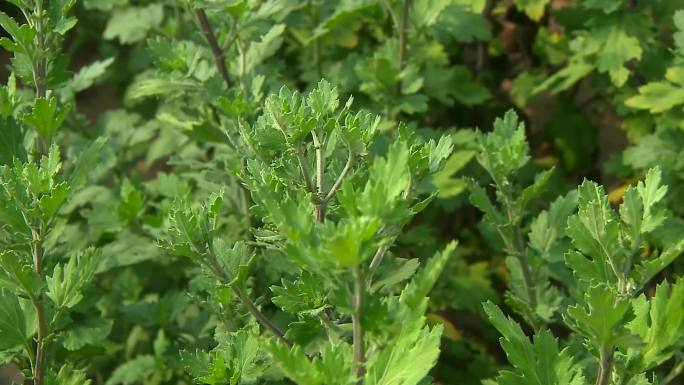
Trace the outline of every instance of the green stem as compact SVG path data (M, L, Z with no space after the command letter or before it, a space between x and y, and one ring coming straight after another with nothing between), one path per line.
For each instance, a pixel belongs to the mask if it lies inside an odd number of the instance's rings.
M312 132L316 157L316 181L317 185L318 201L316 205L315 214L316 219L320 222L323 222L325 218L325 204L323 200L325 196L324 177L325 160L324 147L322 140L319 140L318 135L314 132Z
M287 346L291 346L291 343L285 338L284 333L261 312L246 294L245 294L238 288L234 286L230 286L236 296L239 298L242 303L257 321L277 338Z
M33 372L34 376L34 385L43 385L45 375L47 351L47 328L45 318L44 307L40 297L33 299L32 303L36 311L37 323L37 332L36 353ZM34 271L41 276L43 255L42 238L40 231L33 231L33 257Z
M331 188L328 192L323 199L321 203L326 204L332 199L341 185L344 179L350 170L353 162L353 155L351 149L349 149L348 156L347 160L343 169L336 180Z
M513 240L507 243L511 246L510 253L514 255L518 260L521 266L521 270L523 278L523 285L527 295L530 307L534 310L537 304L537 294L533 282L531 268L526 257L524 243L519 223L513 211L513 200L510 192L504 188L503 184L496 183L502 194L510 227L511 225Z
M362 314L364 291L364 285L360 266L356 266L353 271L354 285L354 293L352 303L353 348L352 367L352 372L357 380L356 385L362 385L364 381L365 367L365 345L362 322Z
M238 287L228 283L232 281L223 269L222 269L217 260L212 254L205 259L205 264L214 274L218 279L230 287L234 294L240 301L242 304L257 321L260 325L268 330L272 334L287 346L291 346L291 343L285 338L284 333L261 312L247 295Z
M607 385L609 381L612 368L612 363L613 353L612 349L607 349L602 347L600 350L599 364L598 373L595 385Z
M43 22L43 0L37 0L35 3L35 10L36 22L35 26L38 49L36 61L34 64L33 73L36 94L36 98L46 98L46 82L45 82L47 67L45 48L45 34ZM35 148L38 155L37 159L46 152L46 144L43 138L39 134L36 138Z

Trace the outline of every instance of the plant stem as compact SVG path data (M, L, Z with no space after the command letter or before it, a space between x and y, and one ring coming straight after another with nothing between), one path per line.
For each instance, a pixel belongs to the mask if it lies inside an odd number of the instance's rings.
M323 222L325 217L325 204L323 201L325 195L324 184L324 175L325 159L323 142L319 139L317 134L312 131L312 135L314 143L316 158L316 178L318 198L319 202L316 204L315 215L316 219L320 222Z
M408 23L409 14L412 1L410 0L404 0L403 7L401 22L399 26L399 50L398 65L399 73L401 73L405 67L406 55L406 45L407 47L406 35ZM397 95L400 95L401 93L402 82L400 81L397 85Z
M44 307L40 297L33 300L33 305L36 311L37 321L37 334L36 353L34 371L34 385L43 385L46 365L47 343L46 345L47 330L44 311ZM42 269L43 248L42 245L42 238L40 232L33 230L33 257L34 271L40 276Z
M609 352L604 346L600 350L600 355L598 373L595 385L607 385L609 381L612 368L612 359L613 353L611 348Z
M284 337L284 333L261 312L252 301L239 287L229 284L232 280L220 266L216 258L212 254L205 259L205 264L214 274L221 281L229 286L235 295L249 312L257 321L260 325L266 329L287 346L291 346L291 343Z
M38 56L34 65L33 72L34 83L35 83L36 98L46 98L46 85L45 81L47 69L47 64L45 56L45 36L43 22L43 0L39 0L35 2L36 25L35 26L37 33L36 37L38 46ZM37 154L39 154L38 158L46 152L46 144L41 136L38 134L35 145Z
M364 288L363 279L360 266L356 266L353 271L354 284L354 288L352 317L353 335L353 349L352 372L357 380L356 385L362 385L364 381L363 379L365 372L365 346L362 323L361 321L363 304Z
M341 185L344 179L350 170L353 162L353 155L350 149L349 151L347 160L343 169L340 173L338 177L331 188L325 196L322 201L323 204L327 204L328 201L333 198L335 194Z
M263 314L255 305L248 296L243 293L240 289L232 285L231 287L235 295L239 298L242 303L252 315L259 323L268 330L277 338L287 346L291 346L291 343L285 338L284 333Z
M523 278L523 285L528 297L529 306L534 310L537 304L537 295L536 290L533 284L532 273L526 257L523 239L520 229L519 222L515 217L513 210L513 200L510 192L506 189L504 184L496 182L497 186L502 193L507 214L507 218L512 229L513 242L509 242L509 252L517 258L520 264Z
M231 84L227 69L225 62L224 54L218 43L218 42L207 17L205 10L201 8L196 8L195 14L202 32L212 52L217 69L220 75L223 79L227 87L229 88Z
M306 188L308 192L312 193L314 192L314 188L312 183L308 164L305 159L303 151L300 145L297 145L296 150L296 155L298 160L300 171L304 180Z
M381 262L384 256L389 248L389 246L384 244L379 247L370 263L369 268L372 269L376 268Z

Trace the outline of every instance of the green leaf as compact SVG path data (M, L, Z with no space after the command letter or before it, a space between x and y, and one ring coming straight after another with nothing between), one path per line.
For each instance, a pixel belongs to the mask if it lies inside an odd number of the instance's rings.
M575 191L571 191L567 195L557 198L550 206L548 211L541 212L533 221L530 226L529 239L530 246L538 252L542 257L550 262L558 262L562 260L563 254L556 249L559 239L565 237L565 228L568 217L575 211L577 204L577 195Z
M18 300L17 296L3 289L0 289L0 349L5 350L13 349L19 347L28 347L29 341L34 332L28 327L29 323L25 316L24 310Z
M275 362L286 375L286 376L299 385L316 385L323 384L323 376L312 362L308 358L300 346L288 347L281 342L271 339L266 343L265 348Z
M637 265L630 273L630 278L636 282L638 288L642 287L646 284L657 274L672 263L676 258L684 252L684 238L681 238L673 244L668 245L662 252L661 254L654 258L643 262Z
M80 322L71 326L64 331L62 343L65 349L72 351L80 349L88 345L95 345L105 340L109 334L113 325L113 321L103 319L94 318L86 320L85 322Z
M452 241L440 252L431 257L422 269L421 268L401 293L400 300L411 308L418 308L424 301L435 284L448 260L452 255L458 243L457 241Z
M621 278L620 274L624 273L619 267L624 255L620 249L613 246L617 243L619 232L619 223L614 212L611 208L602 187L586 179L578 189L578 214L568 217L567 232L576 248L584 254L592 258L591 262L587 261L586 263L594 266L593 271L600 272L601 280L606 283L613 281L617 278ZM596 279L596 274L591 277L583 276L578 265L580 255L572 253L566 260L571 268L575 270L579 279L586 280L591 278Z
M638 352L642 360L641 371L646 371L658 365L671 358L681 345L681 340L684 333L684 279L680 278L672 285L666 282L658 285L654 296L649 300L643 294L632 301L635 317L626 327L641 338L645 345L639 348Z
M442 30L447 34L451 36L457 41L461 43L470 43L474 41L487 41L491 39L491 33L481 12L470 10L468 6L464 5L453 4L445 9L441 12L435 30Z
M11 165L15 159L25 163L27 156L23 142L24 136L20 126L13 118L4 118L0 117L0 166L5 165ZM3 103L0 96L0 106Z
M11 250L0 251L0 288L5 288L29 297L37 299L44 284L41 278L32 268L28 261L24 261L21 255Z
M665 196L667 192L667 186L661 185L661 172L659 166L648 170L644 181L640 181L637 186L637 191L642 201L643 213L641 224L641 231L645 233L650 232L657 228L665 219L665 214L656 206Z
M626 99L624 104L631 108L647 110L653 114L661 113L672 109L677 106L684 104L684 89L679 85L664 81L654 81L646 84L638 88L638 94Z
M66 265L59 264L54 268L52 276L46 277L47 287L47 295L58 308L61 307L71 308L78 304L83 298L82 288L91 281L99 262L100 253L91 248L83 252L76 254L70 258Z
M629 76L629 72L624 63L634 59L639 61L643 51L637 38L628 33L624 24L630 22L620 20L612 22L609 20L595 29L591 30L589 34L575 40L571 44L573 50L585 56L591 55L595 55L595 64L598 71L602 73L608 73L613 84L619 87L625 84Z
M602 285L590 287L584 298L584 303L569 307L565 319L567 323L597 349L611 349L631 341L631 335L625 328L625 321L631 314L631 307L628 300L618 297L609 289Z
M114 10L110 18L105 27L103 34L104 39L111 40L118 39L121 44L131 44L143 40L150 31L160 26L164 15L162 4L151 4L147 6L131 6Z
M303 272L301 276L295 281L288 281L284 279L281 280L281 286L270 286L273 293L272 302L284 311L294 314L298 314L311 311L316 312L325 308L326 304L326 293L322 290L325 284L308 272Z
M54 135L60 127L67 116L71 109L69 105L64 106L58 110L57 98L52 97L49 99L37 98L32 111L31 114L25 117L25 121L33 126L37 133L49 143Z
M105 385L132 385L142 383L157 370L157 364L155 358L150 355L139 355L134 358L120 365L114 370L109 378L105 383Z
M477 157L478 161L487 171L497 184L502 184L504 180L510 176L528 162L529 158L529 147L526 141L524 124L518 121L518 117L514 110L508 110L503 119L497 118L494 123L494 130L486 134L480 133L478 138L479 152Z
M623 4L623 0L586 0L582 2L582 7L589 9L601 9L605 14L611 13L619 9Z
M436 362L439 355L440 339L442 332L442 325L438 325L430 329L425 325L425 319L422 315L418 317L413 314L407 318L403 318L400 329L396 331L396 335L385 348L369 357L364 383L368 385L416 385L424 381L429 372Z
M114 62L115 58L113 57L100 61L96 61L83 67L68 81L64 85L59 91L61 101L69 100L74 97L74 95L90 87L103 77L107 70Z
M520 211L523 212L528 204L533 200L539 197L546 189L549 181L554 173L555 168L551 168L540 173L536 175L533 184L524 188L519 197L517 198L515 203Z
M520 9L527 14L528 17L534 21L538 21L544 16L546 6L549 4L550 0L513 0L516 7Z
M46 375L45 382L46 385L91 385L91 380L86 377L86 372L83 370L77 370L72 368L71 364L62 365L56 375L52 372L50 372Z
M503 313L497 306L490 302L483 304L490 321L501 334L500 343L509 361L515 370L502 370L496 380L499 385L581 385L585 383L581 368L573 362L572 354L567 348L559 351L558 341L549 330L543 330L537 333L531 341L524 333L519 324L507 317Z
M283 36L286 26L285 24L274 24L266 34L262 36L260 41L251 43L245 54L245 61L244 72L249 73L259 64L276 53L283 41Z
M306 103L311 109L313 113L319 116L326 116L336 111L339 105L338 89L325 79L321 79L317 85L308 95L306 99Z
M216 238L213 243L213 251L222 269L229 281L223 283L231 285L242 285L249 276L249 267L252 261L253 257L252 253L244 242L237 242L230 248L227 241L222 238ZM218 211L214 211L216 212L218 216Z

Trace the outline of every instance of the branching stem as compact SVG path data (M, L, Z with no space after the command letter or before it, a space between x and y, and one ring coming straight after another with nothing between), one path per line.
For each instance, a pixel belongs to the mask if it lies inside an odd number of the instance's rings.
M247 295L238 288L234 286L230 286L236 296L240 299L241 302L258 322L270 332L277 338L287 346L291 346L291 343L285 338L284 333L263 314L256 306Z
M205 265L225 284L229 285L232 291L242 304L257 321L262 326L287 346L291 346L291 343L285 338L284 333L261 312L250 298L238 287L229 283L232 281L225 271L222 269L217 260L213 255L209 255L205 260Z
M326 204L332 199L338 190L342 183L344 179L350 170L353 163L353 154L350 148L349 151L347 160L343 169L340 173L338 177L331 188L328 192L323 199L321 203Z

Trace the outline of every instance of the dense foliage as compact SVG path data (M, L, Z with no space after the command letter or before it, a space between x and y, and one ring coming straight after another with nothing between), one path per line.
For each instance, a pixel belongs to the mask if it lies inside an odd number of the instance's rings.
M452 384L521 385L675 385L684 377L684 238L684 0L8 0L0 4L0 368L17 382L38 385L226 384L385 385Z

